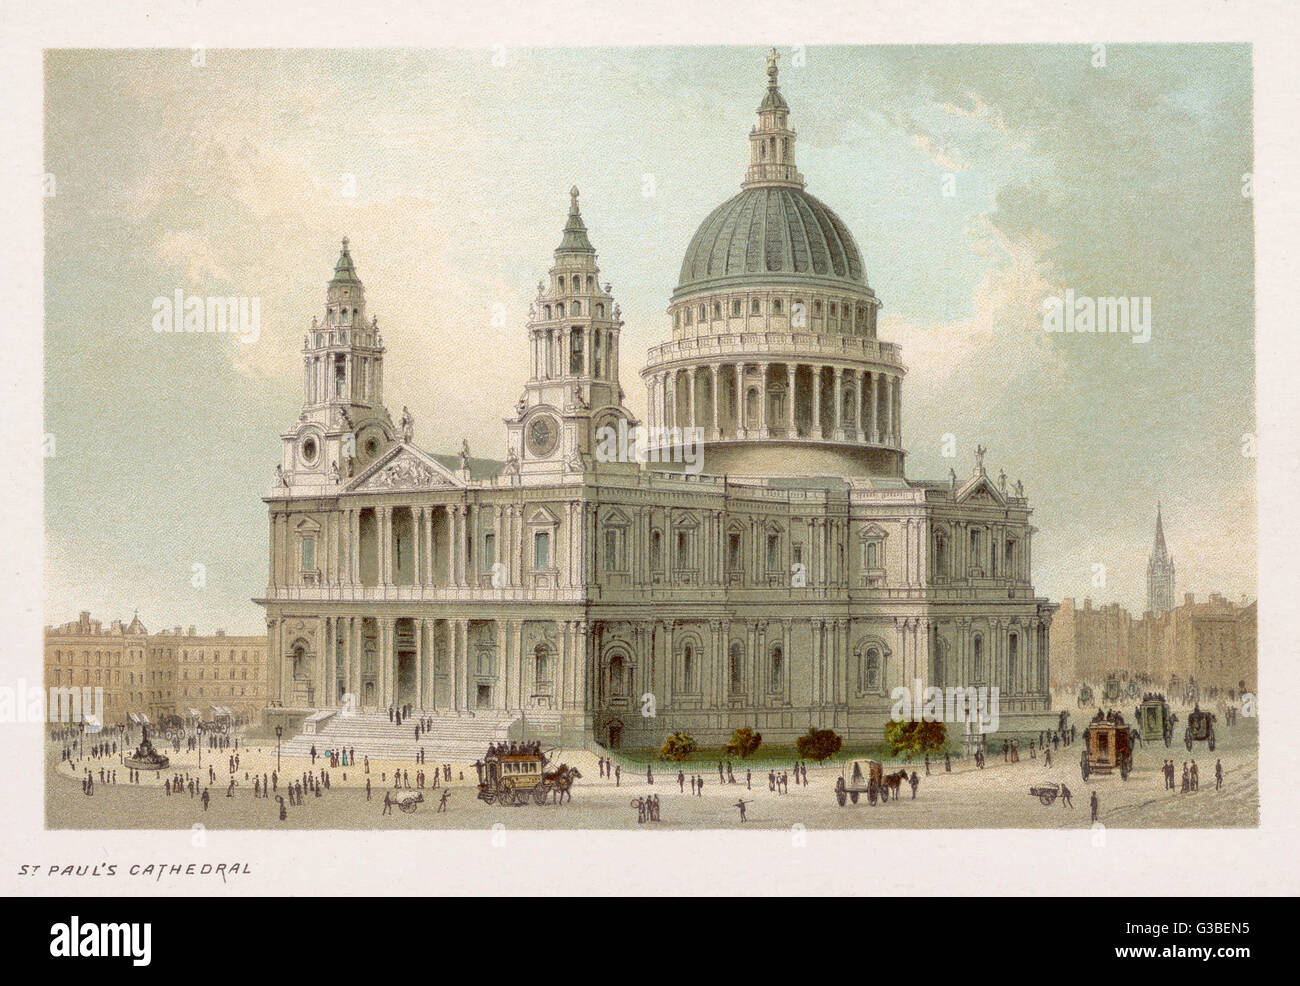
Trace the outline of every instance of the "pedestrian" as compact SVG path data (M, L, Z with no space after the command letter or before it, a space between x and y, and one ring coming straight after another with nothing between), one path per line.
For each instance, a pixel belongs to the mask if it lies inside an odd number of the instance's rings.
M925 776L931 776L931 772L930 761L928 751L925 755L924 763L925 769Z
M1067 786L1062 782L1060 791L1060 795L1062 802L1064 808L1072 808L1071 793Z
M1091 813L1091 822L1096 823L1099 817L1099 799L1096 790L1093 790L1090 801Z
M684 773L679 769L678 779L679 783L679 791L684 794L684 789L685 777Z
M919 777L916 771L912 770L909 780L912 793L912 799L915 801L920 781Z
M742 799L736 802L735 805L739 810L740 816L740 821L745 824L746 820L746 806L747 802Z
M381 814L384 815L392 815L392 800L386 789L385 794L383 808Z
M945 772L950 774L951 770L951 760L950 755L946 750L944 755L945 767Z
M366 794L366 800L369 802L372 796L371 791L371 779L368 777L366 777L366 782L365 786Z
M442 791L437 813L445 813L450 795L450 790L445 788Z
M1223 773L1221 759L1217 759L1216 762L1215 774L1216 786L1216 791L1222 788Z

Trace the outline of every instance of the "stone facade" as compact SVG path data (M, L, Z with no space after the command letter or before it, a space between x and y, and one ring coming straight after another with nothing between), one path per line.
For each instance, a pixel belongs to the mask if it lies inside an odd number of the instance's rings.
M443 714L525 720L531 730L569 741L654 747L676 729L713 744L745 725L781 742L821 725L861 741L881 738L896 685L997 686L1004 729L1017 718L1035 731L1047 723L1051 604L1033 592L1031 510L1024 494L988 477L981 448L967 476L917 482L903 477L900 350L875 338L876 300L849 232L829 209L804 194L773 62L743 193L753 201L738 211L765 247L738 261L702 226L669 309L672 342L653 351L646 372L652 427L698 426L705 442L701 474L602 453L602 436L639 428L618 384L621 312L600 276L574 188L560 245L530 311L524 390L507 422L504 462L433 454L416 446L409 412L395 424L382 400L383 339L369 320L346 239L319 319L304 340L305 401L268 491L270 576L266 593L271 700L296 709L409 705Z
M214 719L214 707L228 709L232 715L254 720L269 701L266 688L267 644L265 636L227 636L221 629L210 635L198 635L193 627L183 634L180 628L150 634L136 616L128 625L114 620L107 629L84 610L76 622L45 628L45 679L47 687L104 688L103 724L122 724L143 713L152 723L171 713L188 717L194 709L205 722Z
M1116 604L1094 609L1089 598L1078 608L1072 598L1065 598L1052 624L1053 684L1066 688L1083 682L1100 683L1111 673L1132 677L1143 677L1163 687L1194 682L1203 688L1238 689L1243 681L1248 690L1255 688L1257 677L1257 602L1234 603L1215 593L1199 604L1192 593L1187 593L1182 604L1160 614L1148 613L1137 619Z

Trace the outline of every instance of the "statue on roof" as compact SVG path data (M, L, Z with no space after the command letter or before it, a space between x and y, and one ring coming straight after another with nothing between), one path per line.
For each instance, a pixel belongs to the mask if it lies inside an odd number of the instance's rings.
M414 419L408 407L404 405L402 411L400 423L403 442L410 443L413 439Z
M983 472L983 460L987 450L984 446L978 444L975 452L976 466L978 471Z
M1007 477L1004 469L1000 470L999 479L999 487L1001 492L1005 495L1007 491Z
M463 439L461 449L459 454L460 470L468 470L469 466L470 450L467 439Z
M1019 498L1024 498L1024 489L1022 481L1018 480L1014 483L1015 496Z

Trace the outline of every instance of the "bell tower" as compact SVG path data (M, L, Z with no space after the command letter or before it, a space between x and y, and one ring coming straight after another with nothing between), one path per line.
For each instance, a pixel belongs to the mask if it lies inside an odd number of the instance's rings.
M608 282L602 288L596 256L580 212L578 188L571 188L569 214L546 281L540 282L527 322L530 366L523 396L516 406L516 417L507 420L509 462L527 476L577 472L618 463L596 447L612 433L626 435L636 423L623 403L624 396L619 377L619 335L623 323Z
M376 316L367 321L364 286L358 276L344 237L332 279L327 283L325 319L314 317L303 342L304 404L297 423L282 435L283 451L276 479L276 485L311 494L343 484L392 445L396 430L382 399L384 347Z

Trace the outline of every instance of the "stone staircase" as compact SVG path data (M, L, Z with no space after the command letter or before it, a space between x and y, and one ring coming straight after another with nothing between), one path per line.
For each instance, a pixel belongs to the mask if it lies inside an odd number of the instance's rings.
M386 711L360 711L348 716L340 712L314 724L315 732L303 732L282 743L281 751L284 756L309 756L313 744L318 752L346 747L354 750L358 761L363 757L413 760L419 748L423 747L428 762L470 762L482 758L489 744L506 740L512 724L518 721L518 713L493 711L459 714L451 713L433 714L431 729L415 740L414 730L418 716L413 716L398 726L391 722Z

